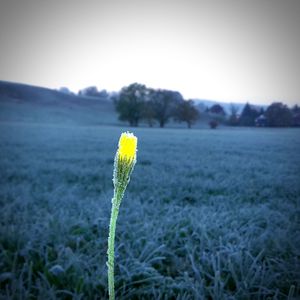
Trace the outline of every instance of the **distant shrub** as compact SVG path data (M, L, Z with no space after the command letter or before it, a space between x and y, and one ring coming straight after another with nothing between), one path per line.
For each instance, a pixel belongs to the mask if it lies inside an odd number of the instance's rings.
M211 129L216 129L217 128L219 124L218 121L214 120L211 120L209 123Z
M108 98L109 96L109 95L105 89L103 89L99 91L96 86L89 86L91 87L87 87L81 90L79 90L78 95L81 96L95 97L102 98Z

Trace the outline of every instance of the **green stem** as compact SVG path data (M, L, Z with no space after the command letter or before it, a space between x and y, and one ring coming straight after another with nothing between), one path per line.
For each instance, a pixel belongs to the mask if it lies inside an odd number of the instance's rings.
M112 201L112 206L110 222L109 231L108 246L108 250L107 252L108 256L108 260L107 264L108 268L108 278L109 296L109 300L114 300L115 298L114 281L114 247L115 237L116 225L119 209L120 200L117 192Z

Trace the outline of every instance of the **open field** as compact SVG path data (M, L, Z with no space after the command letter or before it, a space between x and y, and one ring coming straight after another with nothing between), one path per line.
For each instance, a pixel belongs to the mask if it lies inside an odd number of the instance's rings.
M116 236L116 286L118 299L300 299L300 131L296 129L224 129L216 130L156 129L138 128L133 130L139 139L138 161L129 186L121 207ZM0 299L107 299L106 251L112 192L112 180L113 162L119 136L124 127L56 125L21 123L0 123L0 203L1 207L0 224Z

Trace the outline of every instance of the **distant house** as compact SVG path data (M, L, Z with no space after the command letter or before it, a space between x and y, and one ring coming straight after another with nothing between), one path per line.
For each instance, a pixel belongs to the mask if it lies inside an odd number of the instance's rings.
M215 104L209 108L208 111L209 112L213 114L224 116L226 115L224 108L219 104Z
M259 127L263 127L267 126L267 118L262 114L258 116L255 120L255 126Z

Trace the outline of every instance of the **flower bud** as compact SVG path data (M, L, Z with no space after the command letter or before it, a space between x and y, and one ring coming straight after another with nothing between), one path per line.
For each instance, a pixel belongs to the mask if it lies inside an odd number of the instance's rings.
M136 161L137 143L137 137L131 133L127 132L121 134L119 141L119 147L116 154L115 158L114 167L114 174L113 181L115 189L115 193L119 193L123 194L124 193L128 183Z

